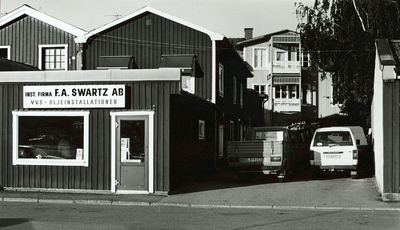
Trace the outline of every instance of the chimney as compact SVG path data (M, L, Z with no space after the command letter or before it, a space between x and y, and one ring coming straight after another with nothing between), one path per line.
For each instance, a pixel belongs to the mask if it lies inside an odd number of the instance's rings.
M253 28L246 28L244 29L245 33L245 40L252 39L253 37Z

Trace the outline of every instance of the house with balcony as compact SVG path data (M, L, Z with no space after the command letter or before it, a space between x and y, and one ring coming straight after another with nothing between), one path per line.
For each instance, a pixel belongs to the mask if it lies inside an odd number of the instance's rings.
M290 30L284 30L256 37L253 38L253 28L245 28L245 40L236 43L236 49L241 53L244 60L252 66L254 78L248 79L247 84L248 88L254 89L257 93L267 95L263 104L263 125L287 125L297 121L303 121L317 118L317 95L318 79L307 69L308 65L308 61L307 56L302 53L301 43L299 34Z

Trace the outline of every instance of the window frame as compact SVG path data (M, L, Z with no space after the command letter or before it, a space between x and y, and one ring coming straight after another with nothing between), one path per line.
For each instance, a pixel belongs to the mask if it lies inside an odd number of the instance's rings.
M39 51L38 68L42 70L46 70L50 71L55 70L63 70L67 71L68 69L68 62L69 64L68 57L68 44L49 44L47 45L39 45ZM59 69L49 69L43 68L45 63L43 63L43 53L45 49L49 49L50 48L56 48L54 49L60 48L64 48L65 52L64 57L65 62L64 65L66 67Z
M181 86L182 90L183 90L189 93L194 94L195 94L195 78L191 76L186 76L182 75L181 78ZM189 83L187 87L184 86L184 82Z
M267 89L267 85L253 84L253 89L259 94L267 94L267 90L265 89ZM264 90L261 89L264 88Z
M268 64L268 59L267 50L268 52L267 48L259 47L255 47L257 48L253 48L253 67L258 69L263 68L267 68ZM262 54L263 50L265 52L263 56ZM259 55L256 54L258 54L257 51L260 51ZM257 63L260 63L258 66ZM263 58L264 56L264 60Z
M5 59L11 60L11 56L10 58L11 54L11 46L9 45L2 45L1 47L0 45L0 49L6 49L7 51L7 58Z
M12 153L13 157L13 165L53 166L80 166L89 167L89 117L90 111L12 111L13 119L13 149ZM30 117L35 116L67 117L66 116L77 117L82 116L84 123L83 138L83 160L69 159L62 160L46 159L18 159L19 145L19 117L24 116Z
M240 99L239 97L240 103L240 107L243 108L244 102L244 87L242 83L240 83Z
M224 97L224 65L221 63L219 63L219 66L218 79L219 84L218 88L219 94L221 97Z
M233 104L237 104L237 78L235 77L233 77Z
M199 140L205 140L205 121L203 120L199 120Z

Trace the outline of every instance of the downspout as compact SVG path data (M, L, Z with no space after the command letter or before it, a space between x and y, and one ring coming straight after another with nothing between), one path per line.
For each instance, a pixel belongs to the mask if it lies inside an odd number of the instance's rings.
M212 103L216 103L216 93L217 95L216 86L216 82L217 76L216 72L217 68L216 67L217 65L216 60L217 62L216 53L216 40L212 39L212 74L212 85L211 83L212 90L211 101Z

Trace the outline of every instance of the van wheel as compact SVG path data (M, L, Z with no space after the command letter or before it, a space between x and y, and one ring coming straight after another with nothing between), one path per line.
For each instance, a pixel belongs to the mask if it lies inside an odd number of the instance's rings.
M357 177L357 171L350 171L351 179L356 179Z
M314 179L318 179L319 178L321 173L319 169L311 169L311 178Z
M285 168L280 172L280 173L278 177L278 181L281 183L286 182L287 178L287 172Z

